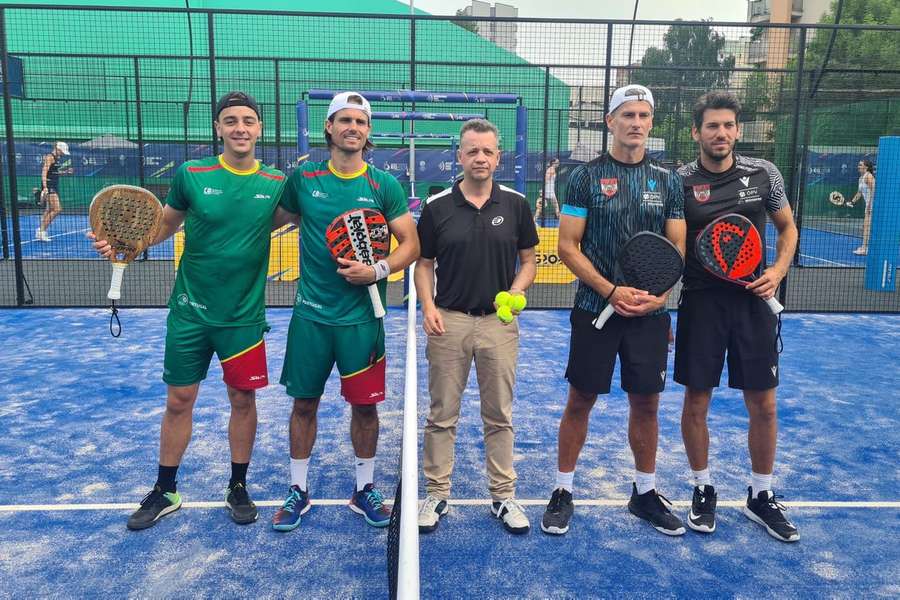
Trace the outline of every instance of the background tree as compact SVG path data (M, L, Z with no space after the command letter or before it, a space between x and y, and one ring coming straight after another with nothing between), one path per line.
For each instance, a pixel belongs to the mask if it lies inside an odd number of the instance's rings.
M456 25L473 33L478 34L478 26L475 21L463 20L457 21L451 21ZM463 17L467 16L465 10L466 9L459 9L455 12L457 17Z

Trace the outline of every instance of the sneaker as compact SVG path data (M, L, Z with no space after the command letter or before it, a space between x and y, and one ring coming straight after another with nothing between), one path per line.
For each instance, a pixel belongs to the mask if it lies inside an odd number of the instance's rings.
M448 502L444 500L428 494L418 512L418 525L420 533L431 533L437 528L440 518L449 512Z
M159 486L155 485L153 489L143 498L138 509L128 518L127 528L131 530L139 530L151 527L162 517L179 509L182 503L180 495L176 492L163 492Z
M775 538L785 542L794 542L799 540L799 533L797 529L785 516L786 507L777 501L783 496L777 496L770 490L761 491L755 499L752 495L752 488L748 487L748 496L747 503L741 510L748 518L765 527L768 533Z
M39 228L36 231L35 238L37 241L48 242L52 242L52 239L47 232Z
M282 531L291 531L300 525L301 521L301 516L310 510L311 506L308 491L301 490L298 485L291 485L288 496L280 508L275 514L272 521L273 530Z
M551 498L543 516L541 523L541 527L542 531L548 534L559 535L565 534L569 529L569 522L574 512L573 498L571 492L562 488L558 488L552 492Z
M715 518L715 512L717 500L717 493L712 485L694 486L691 509L690 510L687 521L690 528L696 531L706 533L710 533L714 532L716 527Z
M369 483L360 491L354 491L349 504L349 508L356 513L363 515L368 524L375 527L384 527L389 524L391 512L384 504L384 498L381 492L375 488L373 483Z
M501 520L507 531L514 534L524 534L528 532L530 528L530 524L526 514L518 503L514 498L507 498L501 502L495 501L492 503L491 514Z
M633 483L633 490L631 498L628 504L628 508L631 513L640 518L649 521L654 528L662 533L672 536L678 536L686 533L682 521L667 508L672 504L654 489L642 494L637 493L636 484Z
M867 255L867 248L861 246L854 250L852 254L857 255L863 256Z
M258 511L255 504L250 499L245 484L241 483L237 483L233 487L226 490L225 504L233 521L239 524L249 524L255 522L258 517Z

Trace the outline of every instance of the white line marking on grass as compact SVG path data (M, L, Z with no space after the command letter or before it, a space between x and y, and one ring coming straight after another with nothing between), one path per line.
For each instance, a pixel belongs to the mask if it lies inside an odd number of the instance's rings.
M0 512L88 511L137 510L138 503L106 503L86 504L34 504L0 505ZM851 508L874 509L900 509L900 501L790 501L782 503L789 508L823 508L846 509ZM627 507L628 499L595 499L593 500L576 500L575 504L580 506L603 507ZM223 501L185 501L181 508L213 509L225 507ZM451 499L449 504L460 507L489 506L492 502L488 498L480 499ZM312 498L311 503L315 506L347 506L348 500L343 499L320 499ZM546 506L547 499L520 499L519 503L525 506ZM740 508L746 503L742 499L731 501L719 501L718 506L723 507ZM281 507L283 500L268 500L255 502L258 507ZM677 507L691 507L691 501L675 501L671 504ZM393 504L393 499L386 499L386 504Z

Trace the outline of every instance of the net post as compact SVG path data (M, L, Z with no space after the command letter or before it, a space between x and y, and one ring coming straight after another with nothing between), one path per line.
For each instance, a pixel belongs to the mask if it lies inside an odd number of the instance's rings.
M402 436L401 471L401 495L400 536L397 595L398 600L417 600L419 596L419 537L417 517L418 510L417 400L417 346L416 342L417 298L415 286L410 284L407 309L406 368L405 377ZM416 263L412 263L407 270L405 280L412 280Z

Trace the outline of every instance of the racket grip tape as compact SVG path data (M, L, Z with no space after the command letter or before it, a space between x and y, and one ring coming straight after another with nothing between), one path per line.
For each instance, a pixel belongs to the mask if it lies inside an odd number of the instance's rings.
M608 320L615 312L613 307L611 304L607 304L603 310L597 318L593 322L594 327L598 330L602 329L605 324Z
M777 300L773 297L764 300L769 307L771 311L774 315L780 314L784 309L783 305Z
M375 317L380 319L387 315L381 300L377 285L375 284L367 285Z
M124 271L128 263L120 262L112 262L112 274L110 287L107 295L108 299L115 300L119 300L121 296L121 287Z

